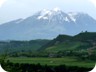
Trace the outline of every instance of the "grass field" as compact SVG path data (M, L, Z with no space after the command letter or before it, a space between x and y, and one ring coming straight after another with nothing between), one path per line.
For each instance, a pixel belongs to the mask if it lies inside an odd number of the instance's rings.
M14 63L23 63L36 64L40 63L41 65L45 65L45 64L54 66L55 64L55 66L58 65L64 65L64 64L69 66L73 66L86 67L92 67L92 69L95 65L95 62L91 62L79 61L75 58L69 57L66 57L62 58L11 58L7 59Z

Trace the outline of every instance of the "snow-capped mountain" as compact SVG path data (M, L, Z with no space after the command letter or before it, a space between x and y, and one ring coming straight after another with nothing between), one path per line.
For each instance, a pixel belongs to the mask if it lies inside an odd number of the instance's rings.
M36 18L39 19L43 19L52 20L56 15L56 19L58 17L61 22L62 20L65 21L71 21L69 20L75 21L75 17L74 19L75 14L70 14L72 13L66 14L59 9L57 8L56 8L52 10L47 10L45 9L39 12L41 14Z
M96 20L92 18L92 17L87 14L83 13L79 13L73 12L65 13L61 10L58 8L53 8L55 9L51 10L44 9L25 19L20 19L8 22L1 25L0 26L0 40L23 40L38 39L51 39L55 37L59 34L66 34L73 35L78 33L82 31L96 31Z

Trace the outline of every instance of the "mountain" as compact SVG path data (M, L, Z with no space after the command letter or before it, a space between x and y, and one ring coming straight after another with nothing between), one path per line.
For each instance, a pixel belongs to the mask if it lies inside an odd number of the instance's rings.
M96 20L92 18L92 17L87 14L83 13L79 13L73 12L65 13L61 10L57 8L52 9L54 10L48 10L46 9L39 11L31 16L25 19L20 19L8 22L1 25L0 26L0 40L26 40L41 39L52 39L60 34L74 35L80 33L82 31L88 31L93 32L93 31L95 32L96 31L95 26L96 28Z
M38 51L43 51L52 52L67 51L82 51L80 50L86 51L90 49L91 51L93 48L95 52L96 50L96 32L84 32L80 33L74 36L64 35L60 35L58 36L54 39L40 48L39 49Z

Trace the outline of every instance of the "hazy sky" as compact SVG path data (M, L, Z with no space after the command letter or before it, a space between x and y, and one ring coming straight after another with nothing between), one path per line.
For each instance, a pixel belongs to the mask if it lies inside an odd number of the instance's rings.
M25 18L32 15L36 12L43 9L52 9L56 7L58 7L65 12L82 12L87 13L96 19L96 0L0 0L0 24L8 21L20 18Z

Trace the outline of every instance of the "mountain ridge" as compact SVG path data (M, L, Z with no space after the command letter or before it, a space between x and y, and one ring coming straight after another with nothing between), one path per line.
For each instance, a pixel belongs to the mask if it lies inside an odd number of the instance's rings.
M56 52L63 51L73 51L71 50L76 51L83 50L87 51L87 49L91 49L92 48L96 49L96 42L95 44L96 40L96 32L82 32L74 36L64 35L60 35L55 38L48 43L43 46L39 49L37 50L40 51L44 51L53 52L58 51Z
M81 32L82 31L87 31L94 32L96 31L95 26L96 28L96 20L92 18L92 17L87 14L83 13L78 13L74 12L66 13L61 10L57 8L56 8L52 10L46 10L40 11L25 19L19 19L5 23L1 25L0 26L0 40L25 40L40 39L52 39L60 34L75 35Z

